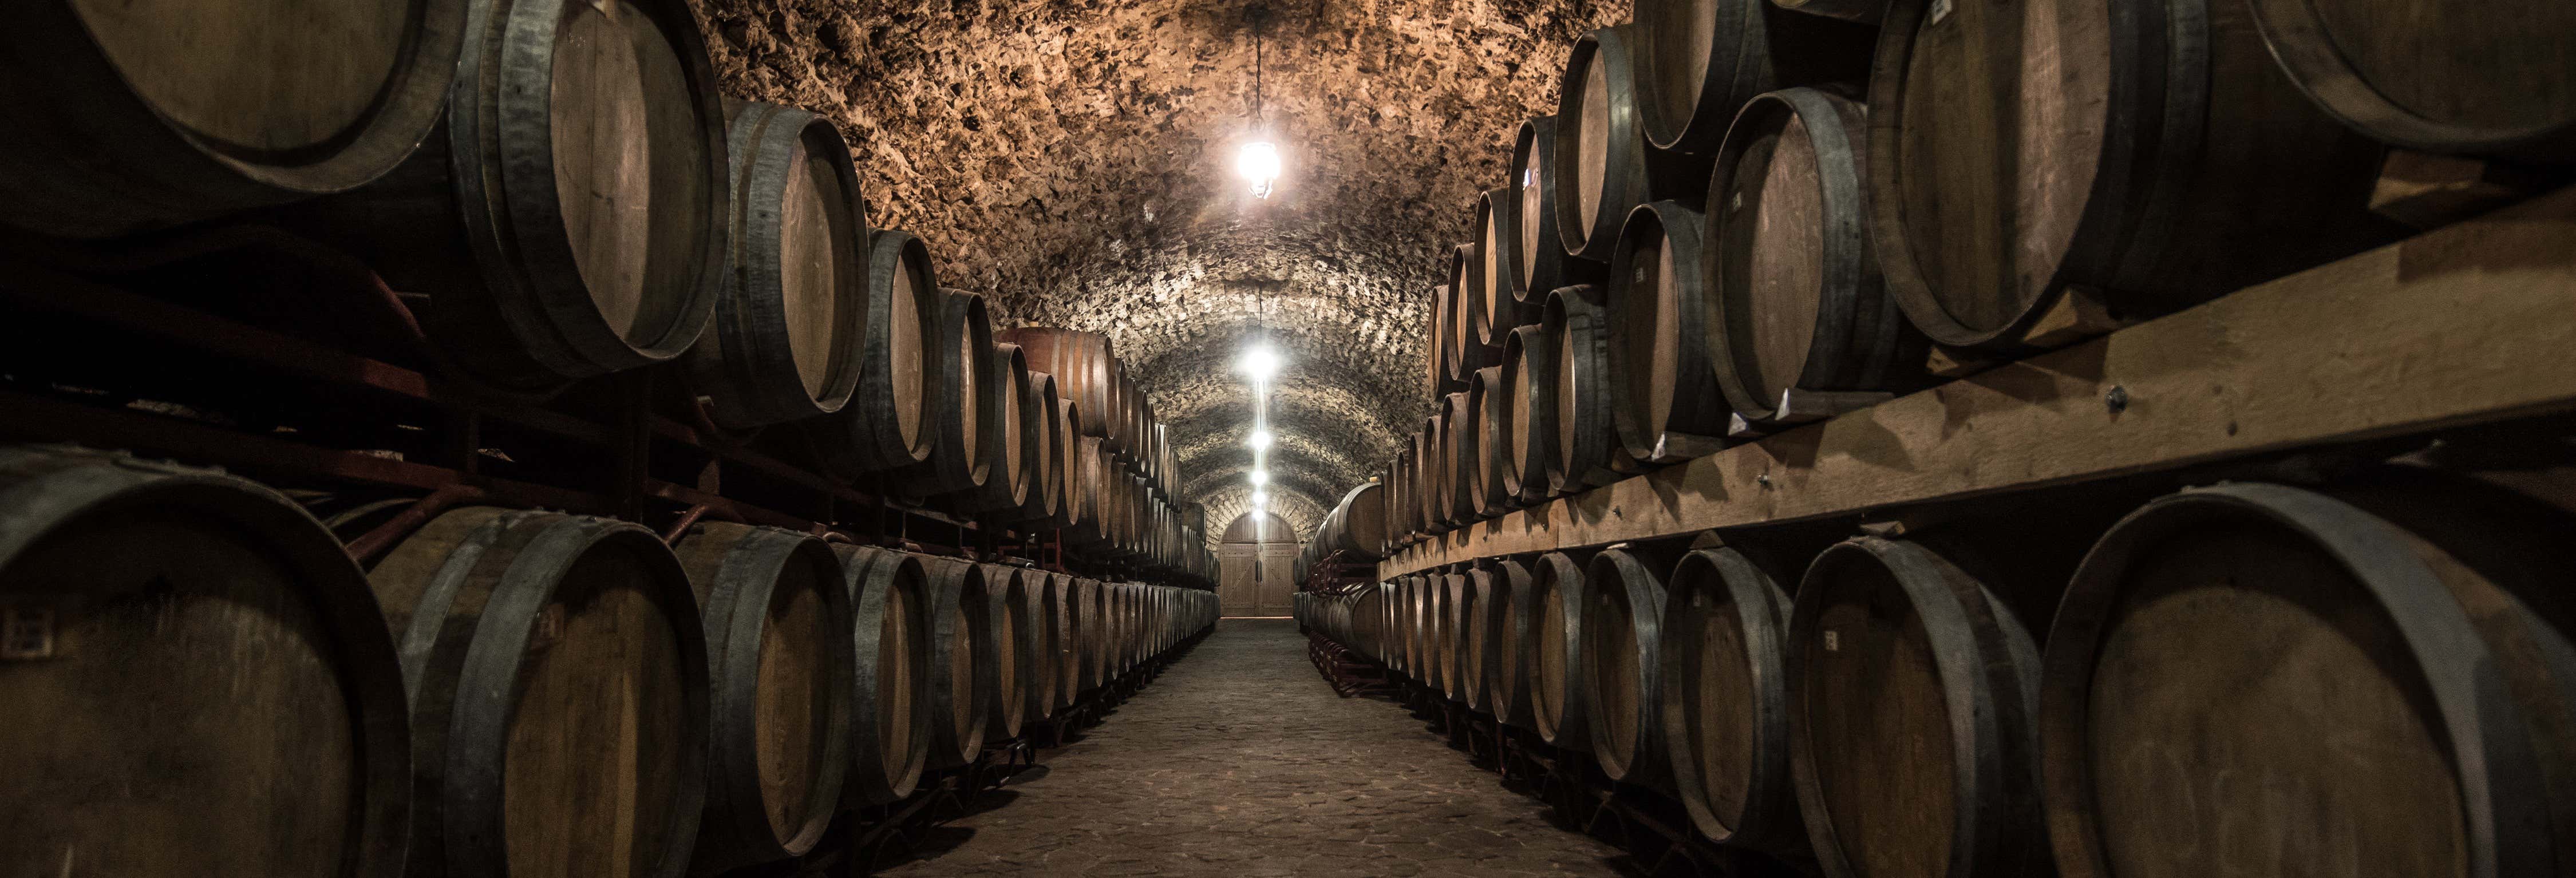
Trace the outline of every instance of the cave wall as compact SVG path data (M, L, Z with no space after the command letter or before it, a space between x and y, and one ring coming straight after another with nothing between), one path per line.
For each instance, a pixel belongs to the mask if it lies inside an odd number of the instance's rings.
M987 294L999 325L1058 325L1107 333L1175 434L1185 498L1208 503L1210 522L1229 521L1246 506L1250 391L1231 364L1248 340L1265 338L1288 360L1272 399L1271 508L1306 534L1347 489L1367 480L1431 408L1422 393L1427 312L1446 246L1467 240L1475 194L1504 182L1511 136L1522 118L1552 112L1565 55L1581 33L1627 19L1628 2L1524 0L1308 0L1304 2L1032 0L692 0L728 95L807 108L837 120L853 145L874 225L912 230L930 244L942 284ZM1235 150L1263 126L1281 149L1286 171L1269 199L1256 199L1232 171ZM1261 119L1253 111L1254 6L1264 9Z

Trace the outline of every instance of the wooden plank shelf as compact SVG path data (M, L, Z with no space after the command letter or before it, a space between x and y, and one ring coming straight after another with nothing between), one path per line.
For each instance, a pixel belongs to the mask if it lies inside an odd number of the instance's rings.
M2104 479L2311 446L2395 436L2576 409L2576 189L2568 189L2059 350L2001 366L1905 397L1439 535L1401 550L1378 566L1381 580L1476 558L1688 535L1699 531L1898 511L1904 507Z

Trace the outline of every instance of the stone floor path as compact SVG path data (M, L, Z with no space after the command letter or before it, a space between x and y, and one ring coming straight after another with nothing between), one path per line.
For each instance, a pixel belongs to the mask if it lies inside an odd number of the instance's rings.
M1083 739L1046 757L1047 775L1005 788L1006 803L954 821L937 831L922 858L884 869L887 876L1048 875L1081 876L1432 876L1615 875L1616 849L1549 823L1536 799L1508 790L1395 703L1335 696L1304 657L1305 640L1288 620L1226 620L1216 632Z

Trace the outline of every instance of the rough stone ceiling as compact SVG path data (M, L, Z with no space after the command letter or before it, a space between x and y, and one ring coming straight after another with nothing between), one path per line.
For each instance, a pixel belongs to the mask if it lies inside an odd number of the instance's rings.
M1302 532L1388 460L1430 407L1422 395L1425 317L1446 246L1467 239L1475 194L1503 183L1511 136L1522 118L1552 112L1567 51L1582 33L1628 19L1627 0L693 0L729 95L813 109L837 119L852 142L875 224L913 230L929 241L944 285L986 292L1003 323L1065 326L1107 333L1177 437L1185 496L1208 504L1212 531L1245 508L1250 393L1231 365L1248 339L1266 336L1288 361L1273 399L1272 508ZM1231 170L1236 149L1252 135L1253 7L1266 8L1262 118L1282 150L1286 171L1269 200L1254 199Z

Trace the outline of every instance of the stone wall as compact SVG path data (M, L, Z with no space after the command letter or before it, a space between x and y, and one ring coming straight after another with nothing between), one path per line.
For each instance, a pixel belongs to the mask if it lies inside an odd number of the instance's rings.
M693 0L728 94L811 109L837 119L854 145L874 224L913 230L931 245L942 284L987 293L1008 323L1056 325L1107 332L1179 439L1185 495L1210 504L1210 521L1229 520L1246 494L1248 391L1230 364L1247 339L1266 338L1289 360L1273 402L1272 508L1307 533L1339 495L1383 465L1430 407L1422 397L1427 307L1446 246L1467 239L1475 193L1503 183L1510 139L1521 118L1552 112L1565 55L1582 32L1627 19L1628 3L1537 0L1309 0L1266 4L1262 121L1252 119L1252 3L1229 0L897 0ZM1231 172L1235 150L1263 124L1282 149L1287 170L1270 199L1256 200Z

